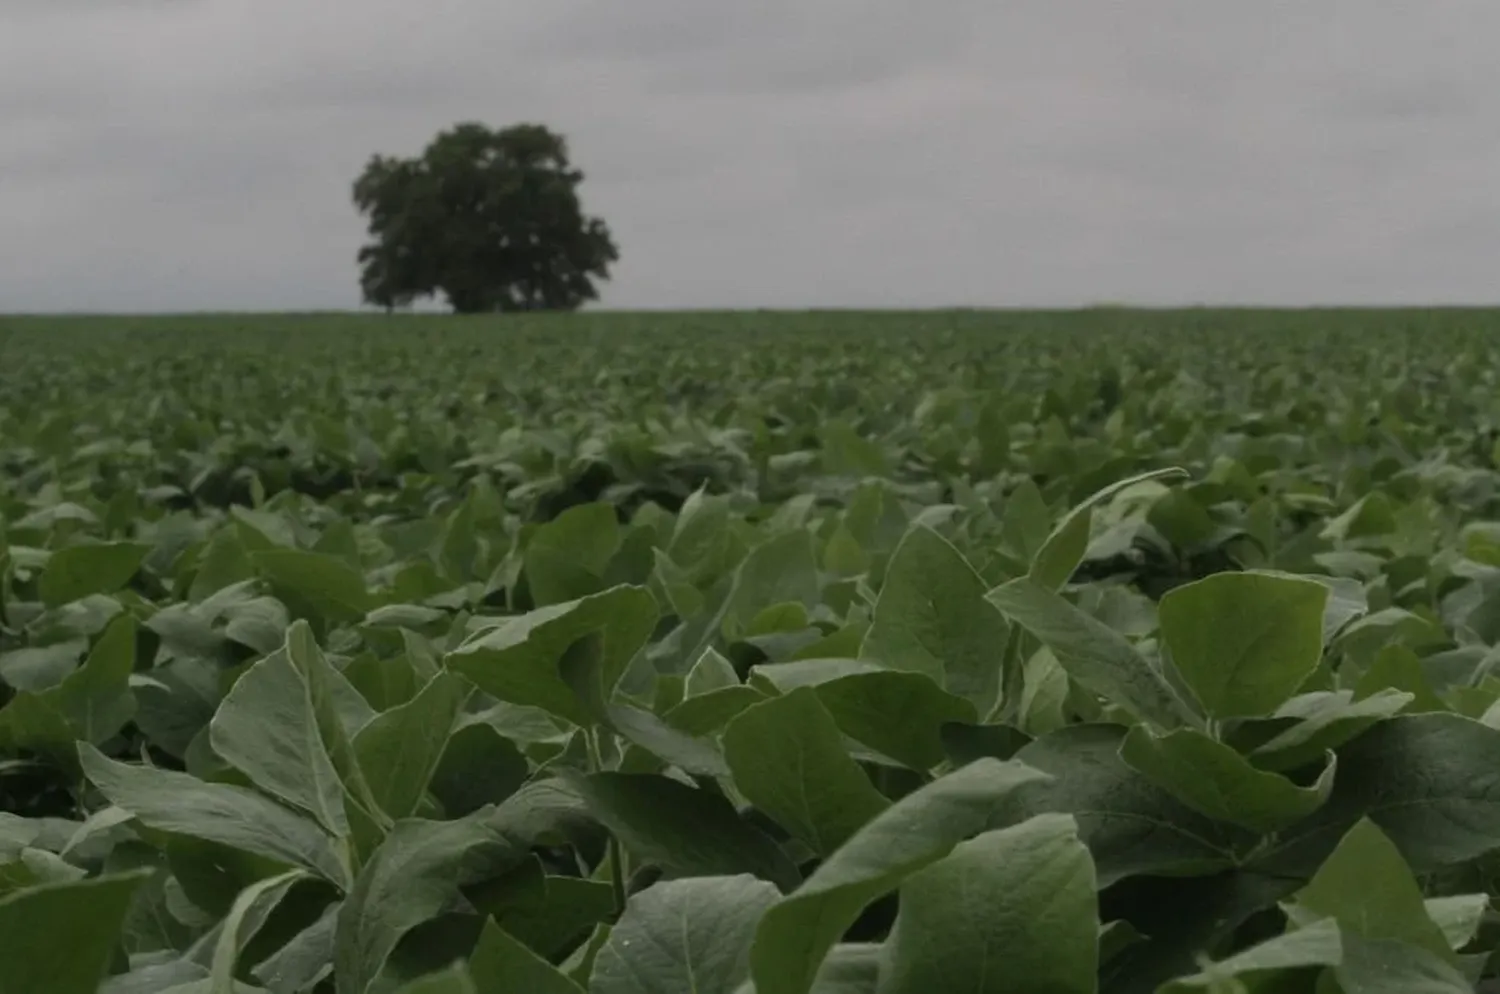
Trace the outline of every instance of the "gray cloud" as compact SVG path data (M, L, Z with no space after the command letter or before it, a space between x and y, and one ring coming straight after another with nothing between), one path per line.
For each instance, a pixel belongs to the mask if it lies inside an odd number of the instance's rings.
M350 307L358 303L353 255L364 235L348 187L371 152L412 154L437 130L459 120L544 121L564 131L583 170L585 206L609 220L623 253L602 303L608 307L1013 304L1070 304L1106 299L1158 302L1478 301L1494 296L1490 262L1500 245L1500 64L1490 53L1500 12L1489 0L1314 0L1237 4L1181 0L1014 0L1003 5L977 0L779 0L726 6L693 0L550 0L546 5L478 0L158 0L9 0L0 14L0 310Z

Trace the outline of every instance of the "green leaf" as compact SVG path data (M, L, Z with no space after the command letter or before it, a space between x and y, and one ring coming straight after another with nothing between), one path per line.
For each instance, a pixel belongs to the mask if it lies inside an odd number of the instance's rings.
M1036 992L1095 994L1099 959L1098 912L1093 865L1069 815L1048 814L959 843L948 856L909 877L900 887L900 910L887 942L889 961L881 979L881 994L926 994L933 991L971 991L980 994L1030 994Z
M395 990L395 994L486 994L477 988L471 978L469 969L462 965L456 964L447 969L412 980Z
M1366 815L1392 840L1414 872L1420 873L1472 859L1500 847L1500 786L1493 774L1500 766L1500 732L1474 720L1449 713L1402 715L1382 721L1339 751L1339 773L1328 802L1314 817L1284 834L1277 863L1290 870L1320 863L1350 828Z
M136 702L129 684L135 662L137 625L132 617L121 613L109 622L82 665L51 687L38 692L20 691L0 711L0 742L12 750L27 750L44 754L72 768L76 762L75 741L100 744L119 732L135 716Z
M1230 982L1241 976L1338 965L1343 958L1344 943L1336 923L1331 919L1275 937L1208 966L1200 973L1175 980L1161 988L1161 994L1174 994L1203 989L1215 994L1245 989L1234 987Z
M1021 748L1030 743L1034 739L1012 726L1001 724L978 725L963 723L951 723L943 726L942 739L950 760L958 767L986 756L1002 760L1012 759Z
M1328 751L1339 747L1361 734L1379 721L1399 713L1414 698L1411 694L1394 690L1381 690L1369 697L1356 701L1351 691L1324 692L1299 696L1290 700L1272 716L1272 723L1291 719L1296 723L1251 749L1248 757L1257 767L1276 771L1293 770L1317 761Z
M1028 564L1034 560L1047 540L1051 525L1051 514L1045 499L1030 475L1023 477L1004 502L1001 526L1002 539L1006 548Z
M469 970L480 993L525 992L529 994L583 994L582 988L546 960L540 957L492 920L486 922L469 964Z
M224 588L251 579L255 576L254 567L243 544L233 528L225 528L216 532L201 553L198 567L188 592L188 601L192 603L201 602Z
M636 857L678 876L719 876L748 872L790 891L802 879L792 861L770 837L741 818L732 805L719 794L691 787L666 776L607 772L572 778L568 781L583 798L590 812Z
M1003 826L1013 815L1012 797L1019 788L1045 780L1044 775L1018 762L1004 763L983 758L908 794L862 828L814 871L804 884L766 912L758 928L751 958L756 994L808 994L830 949L871 902L897 888L905 878L948 854L956 844L977 833Z
M753 547L735 570L731 589L722 610L721 629L724 637L732 640L740 638L760 611L774 604L795 602L809 608L819 603L821 593L816 559L810 532L799 528L772 537Z
M750 686L741 685L708 692L687 698L667 711L663 718L666 723L682 732L698 737L714 735L720 731L738 714L748 707L765 699L767 695Z
M684 733L647 710L616 704L608 709L609 725L626 740L691 774L713 777L728 776L731 770L716 746L709 740Z
M456 674L440 673L428 682L412 701L376 716L354 736L353 747L374 799L390 818L399 819L414 815L441 760L460 711L471 694L471 686Z
M1432 687L1420 657L1409 647L1397 643L1383 646L1356 684L1354 695L1356 700L1362 701L1392 690L1405 692L1412 698L1404 708L1406 713L1439 712L1450 710Z
M1473 994L1474 987L1455 966L1427 950L1398 941L1370 939L1346 934L1343 940L1343 958L1333 971L1343 991L1353 994Z
M149 828L215 842L268 858L280 864L307 868L342 888L349 884L349 869L345 858L317 825L252 790L236 786L204 782L184 773L111 761L89 744L79 743L79 756L85 775L111 803L130 812Z
M732 664L713 648L707 648L699 657L687 674L684 691L686 697L694 697L717 690L742 685L739 677Z
M1130 768L1120 759L1120 747L1127 730L1113 724L1073 725L1041 737L1021 749L1014 758L1053 777L1050 781L1026 792L1023 806L1028 813L1057 812L1075 814L1080 836L1093 853L1100 889L1135 875L1185 876L1211 873L1238 863L1237 849L1254 841L1231 827L1218 824L1192 810Z
M254 937L292 887L308 877L303 870L292 870L257 882L240 893L222 924L214 946L208 994L234 994L236 987L234 976L239 957L246 944Z
M1029 577L1035 584L1048 591L1056 591L1066 584L1086 553L1090 537L1093 508L1124 490L1143 482L1161 479L1187 477L1189 473L1179 468L1168 468L1148 472L1114 482L1098 490L1069 511L1051 532L1036 553L1030 566Z
M231 688L209 724L209 740L216 754L248 776L257 787L313 816L326 831L341 838L350 835L350 825L344 804L344 787L323 740L311 685L286 651L278 651L250 667Z
M971 701L981 714L987 713L997 702L1001 693L1003 650L1010 631L1005 619L985 598L985 583L956 548L931 529L919 526L908 531L890 561L860 653L862 659L876 661L891 669L925 674L951 693Z
M335 949L335 928L342 902L337 902L328 906L314 922L292 937L277 951L252 968L251 974L274 992L310 990L332 972Z
M573 506L538 528L527 545L523 556L524 570L533 601L538 607L571 601L599 593L605 586L604 576L610 561L620 546L621 540L615 506L605 501Z
M1254 768L1248 760L1228 746L1192 729L1181 729L1159 736L1144 726L1134 726L1121 744L1121 757L1131 767L1193 809L1210 818L1264 833L1276 832L1306 818L1325 802L1333 786L1336 762L1332 752L1324 755L1325 766L1313 785L1302 788L1283 775Z
M559 967L568 977L581 986L586 985L591 974L599 952L607 941L612 929L610 925L600 923L594 927L587 940L577 947L563 962Z
M38 594L46 607L57 607L91 595L112 593L125 585L135 574L152 548L148 545L124 541L72 545L53 552L38 582Z
M1316 669L1322 653L1322 623L1330 589L1315 581L1284 574L1227 571L1175 588L1163 597L1158 608L1162 635L1171 652L1173 664L1206 712L1214 718L1251 717L1269 714L1290 697Z
M598 719L559 671L559 663L572 645L595 634L602 642L589 683L607 700L629 663L653 631L658 614L655 602L646 588L622 585L575 601L543 607L476 634L446 656L444 665L470 679L483 691L503 701L537 707L577 725L588 726Z
M96 994L112 960L133 896L151 872L141 870L17 890L0 898L0 993L12 994Z
M692 618L703 610L704 600L702 593L693 585L691 578L685 570L679 566L661 548L653 548L654 563L652 578L658 584L672 612L682 619Z
M497 803L512 795L527 779L530 769L527 759L515 743L487 720L485 714L465 715L450 736L428 784L429 789L442 805L448 817L462 817L488 804Z
M1140 717L1167 728L1182 724L1187 710L1158 670L1118 633L1028 577L1021 577L991 590L987 596L1002 612L1048 647L1073 681L1108 701L1128 709Z
M946 758L941 731L948 722L976 722L979 714L972 703L942 689L932 678L924 674L889 670L855 660L803 660L799 662L756 666L753 673L783 692L810 685L841 731L850 738L913 769L929 770Z
M888 807L888 803L845 749L839 728L813 689L804 687L746 709L727 726L723 738L725 753L736 786L747 800L825 857L842 845L857 830Z
M478 909L486 911L512 936L545 958L551 959L564 952L594 927L615 917L617 911L613 887L609 882L568 876L546 875L534 859L504 879L520 878L512 892L502 894L499 903L478 897L471 897ZM528 879L534 871L536 879Z
M362 575L344 560L334 556L304 550L275 548L251 553L251 561L282 599L303 604L318 616L331 622L352 624L361 621L375 605Z
M442 822L411 819L398 822L361 871L337 915L335 931L335 975L337 994L364 994L375 981L400 939L415 927L437 916L457 898L462 871L485 860L518 862L523 854L498 834L492 825L493 810L484 809L464 819Z
M1296 897L1297 923L1305 926L1311 920L1327 917L1335 918L1343 932L1372 940L1398 940L1421 948L1449 962L1455 961L1447 937L1427 913L1421 887L1391 840L1371 821L1363 818L1346 833L1335 850Z
M732 994L749 975L751 945L761 916L780 897L773 886L747 875L727 877L707 877L659 883L632 897L596 958L589 987L590 994Z
M1457 950L1473 941L1489 908L1489 898L1487 894L1479 893L1430 898L1424 901L1425 912L1442 931L1450 949Z

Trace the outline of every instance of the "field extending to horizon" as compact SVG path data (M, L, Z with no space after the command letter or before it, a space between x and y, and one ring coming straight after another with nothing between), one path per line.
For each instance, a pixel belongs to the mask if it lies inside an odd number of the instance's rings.
M841 994L1468 991L1500 971L1500 634L1500 310L1147 310L587 313L563 316L263 315L0 318L0 993Z

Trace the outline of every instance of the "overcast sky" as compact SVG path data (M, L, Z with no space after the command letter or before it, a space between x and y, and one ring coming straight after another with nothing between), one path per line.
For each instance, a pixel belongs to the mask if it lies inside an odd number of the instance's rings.
M1500 300L1500 4L1492 0L753 0L0 0L0 310L336 309L358 305L355 253L364 236L348 187L372 152L414 155L436 131L460 120L539 121L564 132L585 174L584 207L610 223L623 254L600 304L611 307L1048 305L1112 301L1155 303L1479 302Z

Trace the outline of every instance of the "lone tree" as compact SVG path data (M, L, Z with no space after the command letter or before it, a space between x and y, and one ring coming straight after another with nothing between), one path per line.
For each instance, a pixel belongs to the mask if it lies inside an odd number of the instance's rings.
M462 123L437 135L416 159L374 155L353 185L353 200L360 213L367 216L372 241L358 252L363 300L389 310L441 292L455 312L573 310L598 296L593 279L607 280L619 253L603 220L583 215L577 189L585 175L569 163L565 138L538 124L520 124L495 131L479 123Z

